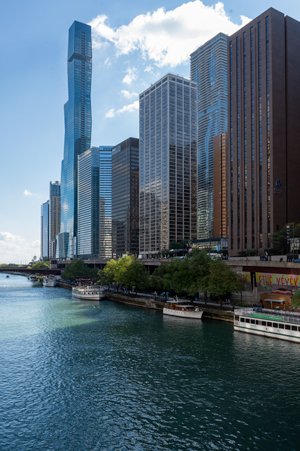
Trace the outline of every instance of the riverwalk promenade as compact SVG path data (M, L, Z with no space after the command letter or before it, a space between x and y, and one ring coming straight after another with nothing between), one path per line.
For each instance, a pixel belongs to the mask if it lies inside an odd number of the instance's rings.
M142 293L133 293L129 292L125 293L120 291L115 290L106 292L106 298L113 301L124 304L147 309L152 309L162 311L165 303L165 298L161 296L154 297L153 295ZM229 322L234 322L233 313L233 307L230 305L225 305L221 306L219 303L197 301L196 303L203 309L203 318L211 319ZM60 282L58 284L61 288L72 289L72 285L65 282ZM184 298L182 301L186 301Z

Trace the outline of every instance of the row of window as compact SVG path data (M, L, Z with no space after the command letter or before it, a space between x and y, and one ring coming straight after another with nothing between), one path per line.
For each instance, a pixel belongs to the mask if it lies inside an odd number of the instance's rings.
M282 329L296 331L300 331L300 326L293 325L281 323L267 321L263 321L259 320L246 318L240 317L240 322L243 323L247 323L264 326L268 327L272 327Z

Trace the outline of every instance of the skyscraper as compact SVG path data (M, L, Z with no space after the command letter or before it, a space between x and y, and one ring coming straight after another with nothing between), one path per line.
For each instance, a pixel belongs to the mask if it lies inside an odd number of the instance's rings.
M136 138L129 138L124 141L112 149L112 206L113 248L113 256L120 256L125 253L138 254L139 248L139 140Z
M60 232L62 236L58 238L58 244L57 257L61 259L72 258L77 252L77 246L76 242L77 232L77 172L78 156L90 148L91 142L91 128L92 124L91 115L91 86L92 64L91 26L75 21L69 29L68 62L68 100L64 106L65 130L64 158L62 162L61 177L61 228Z
M41 205L41 259L44 260L48 260L49 258L49 201L46 202Z
M300 22L286 16L280 12L270 8L238 31L228 38L228 115L229 125L228 138L229 198L229 252L232 256L248 249L258 249L262 255L265 249L271 246L271 234L283 228L287 222L300 221L300 207L297 197L300 187L300 160L299 153L300 131L300 87Z
M140 95L140 206L140 255L147 256L157 254L164 249L168 249L171 241L196 240L197 184L197 161L196 104L197 92L196 83L178 76L168 74L150 87Z
M111 179L111 146L101 146L99 147L93 147L78 156L78 238L77 242L78 246L77 255L82 258L112 258L112 217L111 192L112 188Z
M56 256L56 236L60 233L61 211L61 201L60 182L56 181L55 183L50 182L49 210L49 257L52 258Z
M214 164L213 159L213 138L218 135L227 131L227 35L220 33L191 54L191 80L197 82L198 98L197 110L198 124L198 185L197 192L198 196L197 219L197 231L198 239L209 239L213 234L213 200L214 196L213 177Z

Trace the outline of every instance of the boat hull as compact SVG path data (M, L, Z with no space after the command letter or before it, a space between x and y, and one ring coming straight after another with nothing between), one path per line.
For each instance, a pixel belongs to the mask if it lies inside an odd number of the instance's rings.
M94 295L90 294L86 295L82 294L76 294L72 293L73 297L84 300L89 300L98 301L104 298L106 296L103 294L98 294Z
M204 312L200 310L198 311L191 311L172 309L165 307L163 309L163 314L165 315L178 317L191 319L195 319L200 320L202 317L203 313Z
M250 322L246 322L249 318L241 316L239 317L235 317L234 324L234 330L240 332L251 334L293 342L300 343L300 325L293 323L280 321L280 322L275 319L270 319L266 321L261 321L258 319L251 318L250 317ZM263 322L266 324L261 324ZM251 323L252 319L253 323Z
M56 280L45 280L44 278L43 282L43 286L46 287L55 287L56 285Z

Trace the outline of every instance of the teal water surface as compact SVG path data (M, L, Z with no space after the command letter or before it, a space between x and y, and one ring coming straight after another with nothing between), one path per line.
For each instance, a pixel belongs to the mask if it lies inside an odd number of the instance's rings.
M8 451L39 450L247 450L300 450L300 345L271 339L233 332L232 324L207 320L197 321L166 317L161 312L139 309L108 301L97 303L74 300L69 291L58 288L45 288L28 281L25 277L15 276L6 279L4 274L0 274L0 450Z

